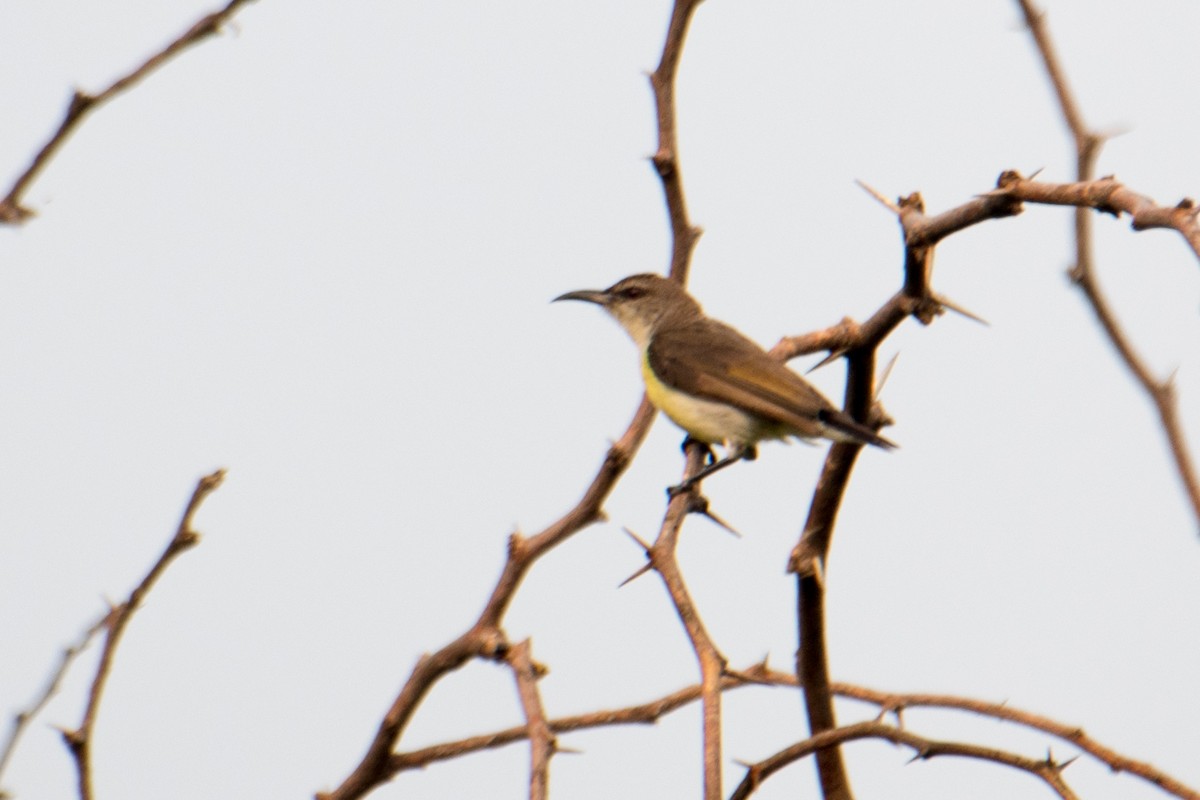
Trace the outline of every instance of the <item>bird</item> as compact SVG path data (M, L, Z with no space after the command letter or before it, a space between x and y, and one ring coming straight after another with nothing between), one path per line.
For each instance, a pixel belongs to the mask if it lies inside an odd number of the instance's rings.
M641 352L641 373L648 399L694 441L725 447L726 455L718 461L710 455L709 463L691 478L667 490L670 497L689 490L701 480L740 460L755 460L759 441L796 437L806 440L821 438L891 449L897 445L835 406L813 386L736 329L705 314L700 304L676 281L650 272L626 277L604 290L574 290L556 297L552 302L571 300L598 304L622 326Z

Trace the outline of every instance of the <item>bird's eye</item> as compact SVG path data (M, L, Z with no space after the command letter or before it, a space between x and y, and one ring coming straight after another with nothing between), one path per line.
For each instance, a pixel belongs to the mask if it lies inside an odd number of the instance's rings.
M645 291L638 287L628 287L620 292L622 296L627 299L637 299L645 295Z

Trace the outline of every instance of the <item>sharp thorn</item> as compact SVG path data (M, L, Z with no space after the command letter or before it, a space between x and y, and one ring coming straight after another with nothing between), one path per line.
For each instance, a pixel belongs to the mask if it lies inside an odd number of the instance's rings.
M881 193L860 179L855 179L855 183L875 199L895 214L900 215L900 208L893 202Z
M632 539L641 546L645 552L649 553L651 549L650 545L642 539L628 527L622 527L622 530Z
M846 350L842 349L831 350L830 353L815 365L807 370L806 370L805 374L810 374L818 369L827 365L839 359L845 354Z
M653 569L652 564L648 562L624 580L618 585L618 588L622 588L636 579L644 575Z
M932 297L937 303L965 317L985 326L991 327L986 320L943 296L934 294Z

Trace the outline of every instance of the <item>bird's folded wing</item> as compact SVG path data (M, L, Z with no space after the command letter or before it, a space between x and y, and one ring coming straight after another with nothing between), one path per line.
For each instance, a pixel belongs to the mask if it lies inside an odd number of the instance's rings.
M733 329L707 319L702 325L718 327L720 335L690 327L656 332L647 353L650 365L658 377L670 386L691 395L735 406L793 434L810 438L821 436L851 440L891 449L896 446L836 407L804 379L771 357L755 343Z
M725 330L720 337L704 336L687 328L656 333L647 352L650 366L658 377L670 386L691 395L731 405L760 417L767 422L793 429L794 433L807 437L821 436L823 430L817 419L826 411L834 411L832 404L802 378L771 358L754 343L732 329L722 326ZM708 320L710 326L719 324Z

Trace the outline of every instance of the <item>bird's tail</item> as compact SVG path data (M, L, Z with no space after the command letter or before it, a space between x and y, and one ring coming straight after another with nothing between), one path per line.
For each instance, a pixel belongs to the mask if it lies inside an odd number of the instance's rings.
M868 444L889 450L898 448L897 444L880 435L873 429L859 422L843 412L839 411L823 411L818 414L819 421L823 424L827 436L832 439L849 443Z

